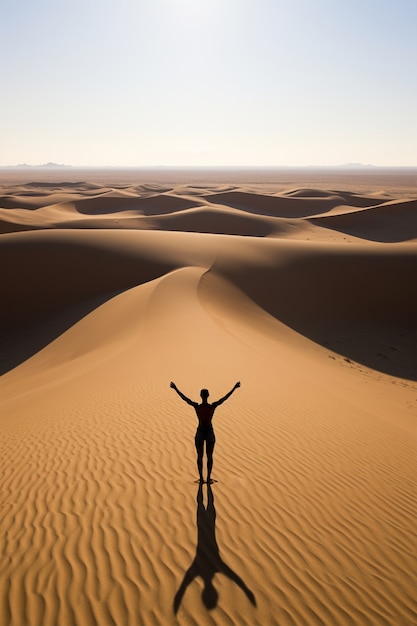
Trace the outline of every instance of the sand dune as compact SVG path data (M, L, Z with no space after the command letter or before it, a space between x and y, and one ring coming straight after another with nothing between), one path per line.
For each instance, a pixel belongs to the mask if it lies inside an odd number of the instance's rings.
M375 205L376 200L358 196L354 194L325 193L321 191L303 190L296 190L277 196L246 193L237 191L211 195L206 199L245 211L278 217L284 217L297 218L311 216L317 213L321 214L343 204L348 204L353 207L369 206L370 202Z
M417 239L417 201L412 199L407 201L390 201L375 207L371 206L360 211L355 211L350 207L343 207L333 214L323 217L312 217L311 222L327 228L351 234L355 236L373 241L390 242L397 242Z
M201 625L406 625L416 623L416 384L417 254L415 222L417 198L389 196L382 188L343 192L344 180L328 189L306 185L271 191L220 181L152 181L65 183L59 181L3 186L1 207L0 410L2 492L0 502L0 624L14 626ZM209 387L211 400L221 397L239 379L242 386L215 413L214 485L198 485L193 438L197 421L192 410L168 387L171 380L196 401L201 387Z

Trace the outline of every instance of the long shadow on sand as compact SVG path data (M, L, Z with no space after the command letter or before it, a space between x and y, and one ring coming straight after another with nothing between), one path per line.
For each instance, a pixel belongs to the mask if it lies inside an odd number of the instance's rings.
M202 601L208 610L214 609L218 602L218 592L214 586L213 581L215 574L220 573L225 575L238 585L248 598L252 605L256 606L256 600L254 594L247 586L239 575L235 572L222 560L217 542L215 529L216 515L213 492L210 484L207 485L207 506L205 507L203 501L203 487L200 483L197 495L197 532L198 538L195 558L187 571L174 599L173 609L175 614L177 613L186 590L196 577L200 576L205 584L202 593Z

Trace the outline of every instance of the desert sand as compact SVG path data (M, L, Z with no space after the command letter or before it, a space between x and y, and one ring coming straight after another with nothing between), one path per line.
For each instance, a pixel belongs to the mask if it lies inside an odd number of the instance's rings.
M416 174L400 179L341 174L259 175L156 173L151 176L103 172L88 180L59 172L33 180L3 175L0 184L1 345L0 365L1 501L0 625L5 626L159 626L173 625L346 626L410 626L417 623L416 431L417 201ZM199 486L194 444L196 413L169 388L172 379L186 395L198 401L200 388L208 388L214 402L240 380L242 386L215 412L214 484Z

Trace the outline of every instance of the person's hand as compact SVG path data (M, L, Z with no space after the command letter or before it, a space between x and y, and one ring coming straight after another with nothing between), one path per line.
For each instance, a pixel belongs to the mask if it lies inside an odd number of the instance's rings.
M171 388L176 389L176 386L174 382L171 382L170 385Z
M235 388L239 388L241 385L240 381L239 383L238 381L235 385Z

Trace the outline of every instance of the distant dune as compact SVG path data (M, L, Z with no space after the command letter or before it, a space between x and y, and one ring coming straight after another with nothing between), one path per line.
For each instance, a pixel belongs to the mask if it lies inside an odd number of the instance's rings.
M29 180L21 173L0 174L0 339L1 525L0 624L6 626L137 626L210 624L407 626L417 622L416 501L415 497L416 447L417 194L414 171L379 172L372 169L363 174L331 171L210 171L98 172L86 181L79 172L57 172ZM210 389L210 400L217 400L239 380L242 386L215 412L214 484L199 486L194 447L195 414L169 387L172 379L186 395L198 401L200 388Z

